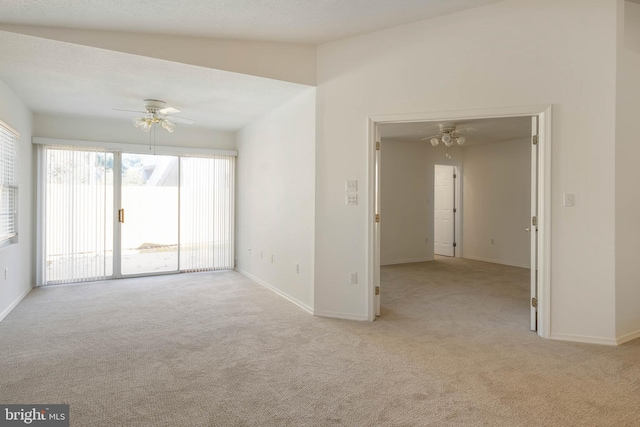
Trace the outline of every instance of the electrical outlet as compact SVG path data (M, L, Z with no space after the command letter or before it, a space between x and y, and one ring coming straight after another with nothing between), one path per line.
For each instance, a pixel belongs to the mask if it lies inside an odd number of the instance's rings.
M492 237L491 242L491 244L494 245L495 243L495 241Z
M357 274L356 272L352 272L351 274L350 272L350 284L356 284L358 283L358 279Z
M298 274L300 273L299 264L300 263L296 263L295 266L296 273Z
M248 249L249 254L251 254L252 250L250 246Z
M573 207L575 204L575 194L571 193L564 193L563 198L563 206L566 207Z
M425 243L427 243L428 245L429 241L428 237L426 238L425 239Z

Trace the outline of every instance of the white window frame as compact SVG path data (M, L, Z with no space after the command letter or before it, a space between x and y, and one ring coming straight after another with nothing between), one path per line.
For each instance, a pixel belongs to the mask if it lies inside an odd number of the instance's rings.
M18 132L6 123L0 121L0 248L15 242L18 234L17 214L18 208L18 181L17 177L18 161L18 153L17 147L20 136ZM7 221L3 216L9 216Z

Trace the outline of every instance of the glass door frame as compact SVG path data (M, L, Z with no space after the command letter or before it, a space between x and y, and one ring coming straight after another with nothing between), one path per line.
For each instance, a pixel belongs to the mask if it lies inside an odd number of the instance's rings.
M127 154L144 156L151 154L132 152L121 150L123 151L111 151L114 155L114 201L113 224L113 275L106 278L113 279L144 277L177 274L181 272L180 263L180 176L180 168L181 164L180 159L183 156L172 154L163 154L160 156L169 156L177 158L177 172L178 176L177 193L177 264L175 270L155 272L148 272L128 274L123 274L122 269L122 238L123 232L122 228L123 222L120 221L118 214L123 207L123 185L122 181L123 169L122 157ZM156 155L155 153L150 155Z

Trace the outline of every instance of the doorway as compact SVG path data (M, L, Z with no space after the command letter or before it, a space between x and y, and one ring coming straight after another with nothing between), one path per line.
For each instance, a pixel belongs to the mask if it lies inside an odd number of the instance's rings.
M531 171L535 176L532 187L532 208L535 212L531 219L532 223L530 227L532 247L531 259L532 327L541 337L548 337L550 320L549 305L549 255L550 237L548 228L550 188L550 163L549 155L551 106L515 108L468 112L460 112L455 115L424 114L377 117L370 118L370 154L371 170L375 172L370 175L370 180L374 193L373 202L370 206L371 213L369 254L371 261L370 281L371 293L368 299L369 319L373 320L376 314L379 315L380 293L384 291L380 287L380 223L377 219L384 218L384 212L380 212L379 181L380 177L379 166L381 155L378 144L381 140L379 125L391 123L408 123L438 121L447 121L510 117L534 117L533 136L531 140L536 155L532 157Z

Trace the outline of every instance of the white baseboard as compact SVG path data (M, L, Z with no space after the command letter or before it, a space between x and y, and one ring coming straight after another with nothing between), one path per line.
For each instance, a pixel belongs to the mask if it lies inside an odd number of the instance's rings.
M467 259L480 261L509 266L522 268L529 269L531 268L529 263L525 264L523 264L507 262L500 260L491 259L479 257L465 255L463 258Z
M581 343L594 344L614 346L618 345L617 340L613 338L597 337L587 336L568 334L562 334L552 333L549 339L555 340Z
M617 338L616 341L617 344L620 345L627 342L635 339L640 338L640 330L639 330L629 333Z
M29 288L24 292L17 298L4 310L0 313L0 321L1 321L19 304L33 288Z
M344 313L328 311L320 310L316 310L312 313L317 316L324 317L342 319L348 320L367 321L368 319L366 315L360 315L348 313Z
M309 313L314 314L312 308L293 297L289 295L270 284L243 270L238 268L235 269L235 270L253 281L268 289L277 294L283 298L293 303Z
M396 260L381 262L381 266L392 265L398 264L415 263L420 262L433 261L433 258L420 258L418 259L414 259Z

